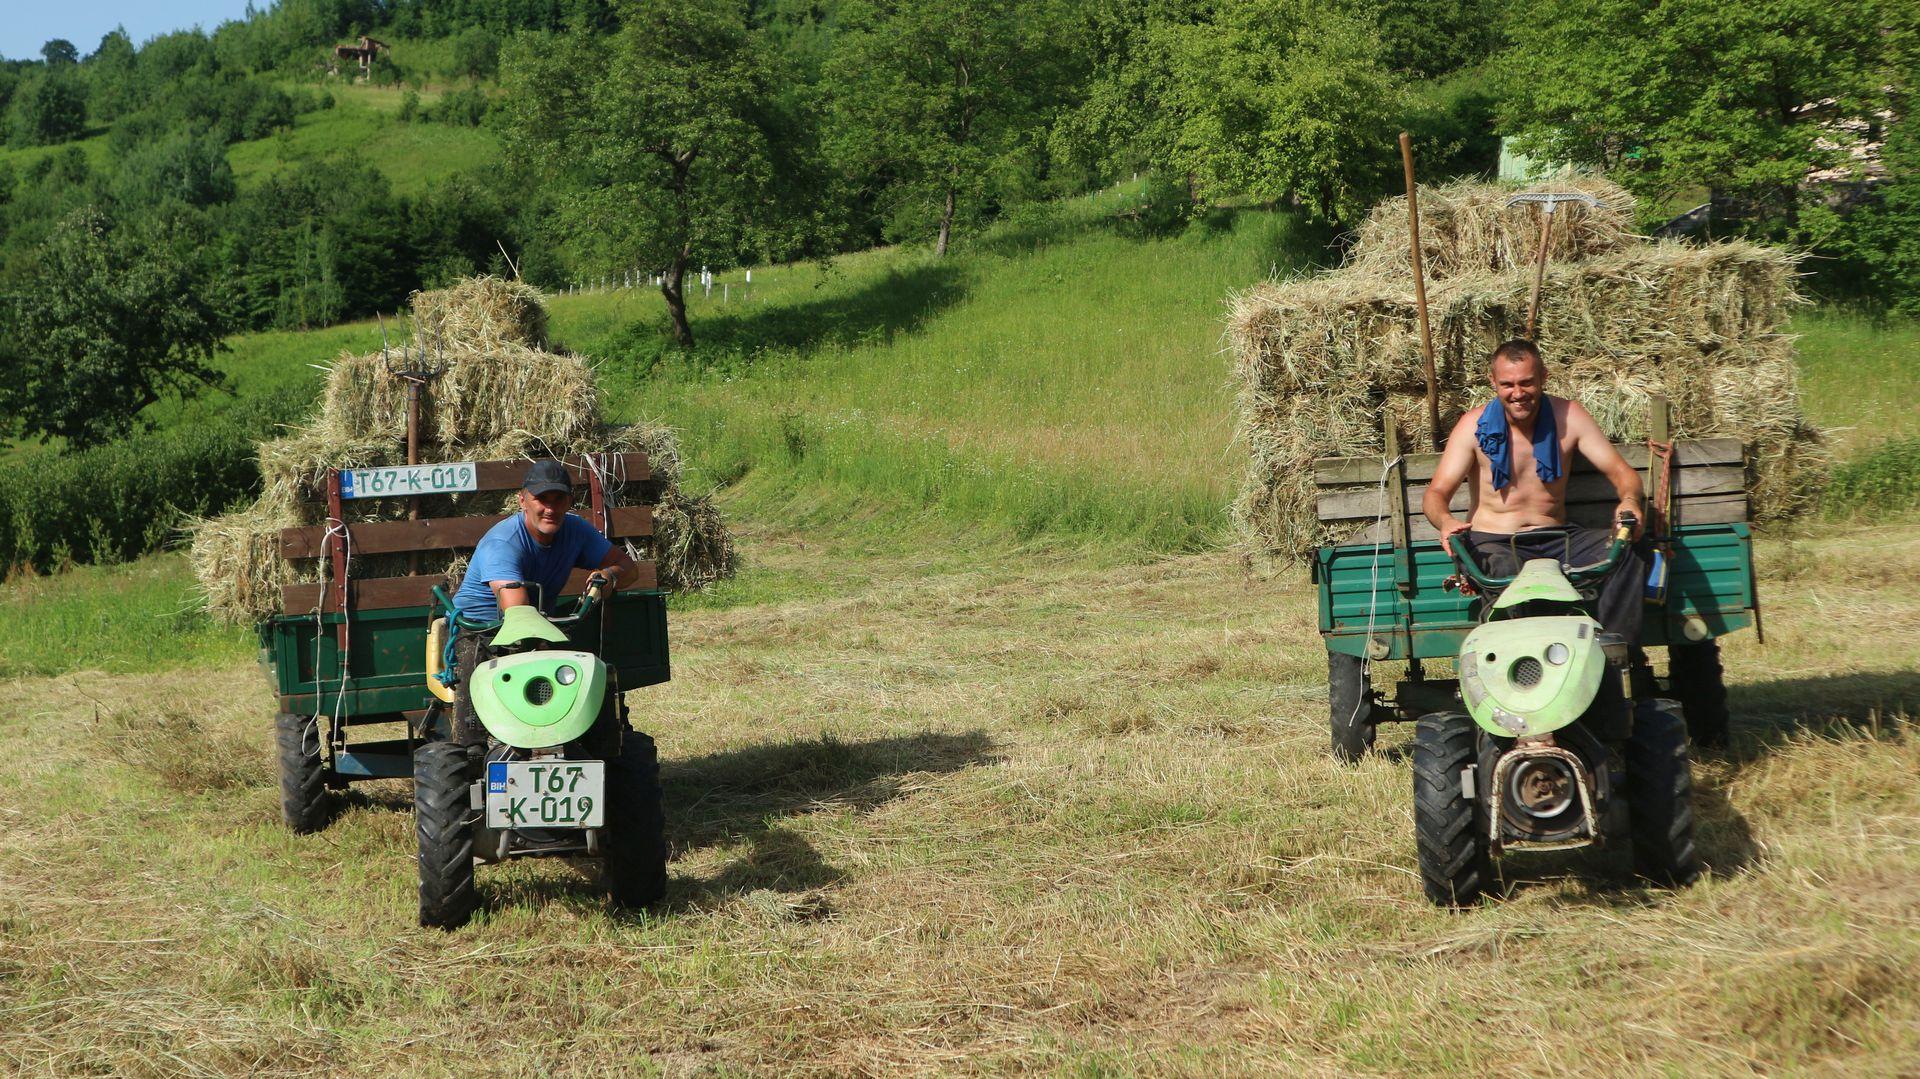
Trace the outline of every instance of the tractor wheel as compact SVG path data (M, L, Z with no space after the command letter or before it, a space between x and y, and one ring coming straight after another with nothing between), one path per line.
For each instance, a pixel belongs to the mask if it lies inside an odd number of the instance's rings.
M1691 804L1692 782L1686 721L1659 701L1648 701L1637 706L1633 733L1626 746L1626 787L1634 860L1637 874L1658 884L1677 887L1693 883L1703 870L1694 839L1694 817Z
M657 902L665 894L667 853L657 753L653 738L640 732L626 731L619 755L611 760L608 771L606 827L603 833L604 876L616 904L633 909Z
M1710 639L1699 643L1670 645L1669 650L1669 673L1672 693L1680 701L1689 733L1695 744L1707 747L1726 746L1730 722L1718 642Z
M1345 763L1357 763L1374 744L1377 730L1371 693L1362 659L1347 654L1329 651L1328 658L1331 743L1335 758Z
M1416 836L1421 877L1426 897L1439 906L1466 907L1475 904L1492 878L1487 842L1479 825L1475 802L1463 795L1461 773L1475 761L1476 727L1468 715L1442 712L1424 716L1417 723L1413 757Z
M452 929L467 923L478 905L473 856L474 811L470 808L470 787L477 771L471 749L452 741L435 741L420 746L414 753L415 803L419 882L419 922L422 926Z
M318 721L315 717L280 712L275 719L275 740L277 748L283 821L296 834L308 834L321 830L328 821L328 803Z

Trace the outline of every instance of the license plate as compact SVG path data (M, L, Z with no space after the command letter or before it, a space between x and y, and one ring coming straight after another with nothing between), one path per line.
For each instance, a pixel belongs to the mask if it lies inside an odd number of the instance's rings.
M543 760L539 761L497 761L488 763L486 802L487 827L498 829L517 828L596 828L604 823L604 761Z
M401 496L473 491L477 489L477 470L473 462L344 470L340 474L341 496L346 499Z

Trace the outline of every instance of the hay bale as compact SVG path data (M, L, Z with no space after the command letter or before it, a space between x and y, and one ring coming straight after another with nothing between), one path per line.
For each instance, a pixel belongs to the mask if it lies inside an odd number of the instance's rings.
M1431 281L1462 274L1496 272L1532 266L1538 252L1541 207L1534 205L1507 206L1508 198L1523 191L1556 191L1586 193L1601 201L1599 207L1565 204L1556 210L1549 246L1549 264L1588 258L1634 246L1640 241L1633 232L1633 197L1615 183L1596 177L1578 177L1521 186L1459 182L1420 188L1422 264ZM1406 200L1403 195L1378 203L1360 225L1346 267L1369 273L1404 277L1411 289L1410 248Z
M590 364L576 356L552 353L511 343L483 349L455 346L433 356L446 370L432 382L423 418L427 440L449 447L517 445L520 449L508 456L554 447L587 444L601 426L598 399ZM388 372L386 359L377 353L363 356L343 354L331 367L314 433L320 440L341 445L378 439L404 442L407 411L406 381Z
M548 323L544 297L540 290L523 282L485 275L462 280L449 288L416 292L411 296L416 342L430 349L441 345L488 351L511 345L537 349L546 347Z
M663 587L694 590L735 573L739 562L732 536L710 498L683 490L679 447L671 430L655 425L603 426L591 365L580 357L547 352L512 337L544 336L545 313L536 290L494 279L477 279L440 293L416 295L416 311L430 314L448 333L444 373L432 385L422 438L422 462L533 458L599 452L644 452L649 456L656 499L656 534L639 553L655 560ZM258 447L264 493L252 508L195 523L190 555L210 612L230 622L246 623L279 613L282 585L319 579L325 568L314 562L299 575L277 555L280 529L323 523L324 508L301 499L329 470L405 463L406 383L390 374L382 355L342 356L331 367L317 413L310 422ZM426 496L419 501L426 516L511 512L516 504L512 491ZM406 554L355 558L349 572L358 579L408 573ZM349 522L403 517L408 509L401 500L369 500L344 507ZM421 573L444 574L456 586L467 559L459 553L422 553L416 561ZM623 483L615 476L609 490L619 500ZM525 302L538 311L517 310L511 305Z
M1616 441L1644 439L1648 398L1659 393L1673 401L1677 436L1733 435L1745 440L1754 463L1748 491L1757 521L1789 518L1812 503L1826 470L1825 450L1798 407L1791 338L1780 332L1795 304L1796 255L1750 243L1697 245L1636 243L1549 268L1537 334L1550 369L1550 391L1580 401ZM1232 514L1251 546L1266 553L1299 557L1352 533L1319 523L1311 464L1316 457L1381 454L1380 402L1394 419L1402 447L1424 448L1430 444L1416 310L1409 275L1353 264L1317 278L1257 286L1232 298L1228 335L1234 347L1241 435L1252 458ZM1525 268L1460 273L1436 282L1429 295L1443 429L1492 397L1485 384L1485 357L1523 323L1532 277ZM1511 240L1489 230L1478 241L1495 248ZM1503 258L1496 250L1471 257L1495 265Z

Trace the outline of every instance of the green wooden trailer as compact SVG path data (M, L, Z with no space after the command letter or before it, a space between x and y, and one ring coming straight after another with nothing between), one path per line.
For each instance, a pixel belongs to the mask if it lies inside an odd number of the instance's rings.
M360 780L411 777L414 749L424 741L446 735L449 707L429 687L431 623L445 612L433 591L450 583L439 573L363 578L351 561L365 556L470 550L502 514L355 521L351 507L365 499L403 500L452 492L507 492L518 488L528 461L484 461L441 465L328 472L309 494L341 528L321 525L283 530L280 553L298 567L323 566L323 582L288 585L283 590L284 613L257 623L261 664L276 687L278 702L275 724L285 820L298 832L325 825L323 793ZM622 692L670 679L665 592L657 587L654 563L643 560L637 585L611 596L600 617L567 629L583 649L598 645ZM614 539L650 540L656 492L644 453L566 457L565 462L580 486L579 511ZM561 615L571 614L584 590L586 571L576 571L557 606Z
M1466 634L1480 623L1482 600L1448 587L1457 570L1419 509L1439 454L1395 454L1389 431L1389 457L1330 458L1315 462L1320 520L1334 526L1363 526L1354 540L1318 548L1310 565L1318 596L1318 626L1328 653L1330 722L1335 756L1355 761L1372 745L1379 722L1414 721L1431 712L1460 709L1457 680L1429 672L1431 661L1452 663ZM1646 472L1649 497L1658 491L1661 471L1670 476L1665 545L1668 584L1663 602L1648 601L1641 644L1668 652L1665 692L1682 704L1696 742L1718 745L1726 737L1727 713L1717 638L1761 623L1748 518L1744 448L1737 438L1673 441L1669 466L1645 443L1615 445L1625 459ZM1572 523L1607 528L1617 499L1605 478L1578 460L1568 485L1568 516ZM1372 684L1370 665L1386 661L1405 661L1407 674L1386 692ZM1465 487L1453 500L1456 514L1468 509ZM1664 432L1664 417L1656 412L1652 428Z

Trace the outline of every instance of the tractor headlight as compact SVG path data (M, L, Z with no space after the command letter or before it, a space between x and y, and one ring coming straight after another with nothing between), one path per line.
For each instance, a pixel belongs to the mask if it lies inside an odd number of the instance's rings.
M571 666L560 666L555 673L555 681L564 686L573 684L577 677L577 670Z
M1549 644L1542 656L1548 663L1555 666L1563 665L1568 661L1570 653L1566 645L1559 642Z
M1491 709L1491 718L1494 723L1515 736L1525 735L1529 732L1530 726L1526 718L1496 706Z

